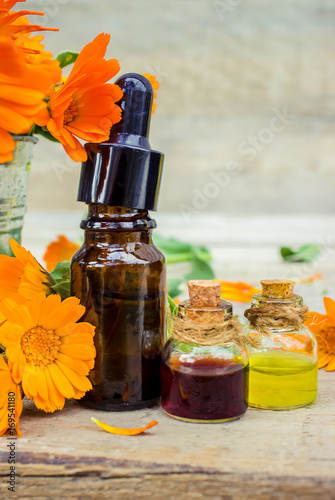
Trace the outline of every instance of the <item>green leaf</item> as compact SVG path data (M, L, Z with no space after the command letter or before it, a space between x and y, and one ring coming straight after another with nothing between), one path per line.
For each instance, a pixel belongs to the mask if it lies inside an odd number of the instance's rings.
M160 235L154 235L154 242L160 249L164 253L166 258L167 264L192 261L195 255L199 260L207 262L211 260L212 258L209 251L203 246L194 246L190 244L177 240L174 238L165 238Z
M54 293L59 294L63 300L70 297L71 291L71 263L68 261L58 262L55 268L50 274L55 281L55 284L50 287Z
M165 238L159 235L154 235L154 241L155 245L163 252L166 258L167 264L175 263L184 262L191 260L192 256L192 247L190 244L182 242L173 238Z
M308 244L310 245L304 245L297 250L293 250L288 247L281 247L280 252L283 259L287 262L310 262L315 259L318 254L319 254L321 249L320 245L314 245Z
M171 278L173 279L168 279L168 293L172 299L173 299L179 296L181 292L180 285L182 284L183 280L178 278Z
M168 304L170 308L171 314L173 316L177 315L178 311L178 306L174 303L172 298L168 295L167 298Z
M196 258L202 261L207 262L211 261L212 259L212 257L208 249L202 246L194 246L193 249L193 253Z
M71 279L67 279L59 282L52 286L51 287L52 290L56 293L61 296L62 300L63 300L71 296Z
M168 265L184 262L191 262L191 271L181 278L176 278L168 279L168 293L173 298L177 297L181 292L181 284L190 279L212 279L215 277L212 269L209 263L212 258L210 253L206 247L194 245L180 241L174 238L166 238L160 235L154 235L154 242L164 254Z
M55 142L59 143L59 141L47 130L43 130L45 129L41 127L36 125L35 128L34 134L38 134L53 142Z
M288 247L281 247L280 250L281 255L285 261L288 257L294 255L294 251Z
M50 274L55 280L57 283L57 280L63 279L65 277L66 279L69 272L70 274L71 266L71 262L69 261L64 261L62 262L58 262L54 269Z
M201 279L202 280L211 280L215 278L215 275L213 270L209 264L209 263L203 260L201 260L197 257L195 253L194 253L191 270L186 276L185 274L185 280Z
M80 53L69 51L65 51L60 53L56 56L56 61L57 59L60 63L60 68L63 68L75 62L79 54Z
M177 253L190 251L192 247L190 244L177 240L173 238L166 238L160 235L156 234L154 236L154 242L163 252L167 254L172 253Z
M167 264L175 264L179 263L186 262L190 261L192 258L192 252L190 251L191 252L187 252L172 254L166 254L164 251L165 255Z

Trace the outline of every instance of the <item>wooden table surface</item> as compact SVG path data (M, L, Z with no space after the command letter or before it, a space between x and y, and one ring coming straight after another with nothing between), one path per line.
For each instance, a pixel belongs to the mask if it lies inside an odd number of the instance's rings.
M73 402L68 402L64 410L55 414L46 414L35 409L31 401L27 401L21 427L23 437L16 442L17 499L63 498L68 499L187 499L296 499L335 499L335 374L319 371L319 394L316 403L309 407L288 411L264 411L250 408L241 420L220 424L196 424L182 422L166 416L160 407L132 412L119 413L99 412L84 408ZM91 415L113 426L126 427L144 426L153 418L159 425L139 436L121 436L108 434L91 422ZM2 438L0 498L9 498L5 478L9 471L7 462L6 439Z
M194 424L177 421L165 415L160 407L133 412L117 413L99 412L86 409L74 402L67 402L64 411L48 414L35 409L32 401L25 401L21 423L22 437L16 441L16 493L8 492L7 477L9 473L7 437L0 440L0 498L39 499L180 499L294 499L335 499L335 374L320 370L319 375L319 393L316 403L309 407L288 411L265 411L250 409L242 419L224 424ZM255 227L252 236L239 240L241 232L219 239L213 227L212 239L207 235L215 257L214 266L222 279L248 279L255 283L259 278L282 277L288 270L280 261L274 241L270 241L263 220L257 233ZM321 289L326 287L330 296L334 297L333 245L330 241L325 258L312 268L290 268L290 273L303 273L323 271L324 281L301 289L312 309L319 307L322 302ZM45 243L64 229L56 224L49 226L46 233L39 233L36 229L37 219L31 218L26 231L27 246L37 253L42 254ZM155 419L159 424L142 435L129 437L107 434L90 421L91 415L115 427L140 427ZM307 242L301 224L296 228L286 220L279 224L291 244ZM190 242L205 236L189 229ZM325 240L329 230L326 223L318 236ZM242 276L237 273L239 256L244 256L239 265ZM236 221L232 221L229 229L236 228ZM248 305L236 305L241 310Z

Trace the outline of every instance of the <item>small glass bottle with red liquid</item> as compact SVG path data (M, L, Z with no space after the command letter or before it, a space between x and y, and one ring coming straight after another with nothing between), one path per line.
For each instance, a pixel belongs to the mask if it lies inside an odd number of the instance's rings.
M189 422L208 423L224 422L240 418L247 411L248 401L248 355L246 347L242 344L231 341L214 343L215 339L208 345L206 336L213 326L221 324L232 318L232 304L220 298L221 287L219 282L203 280L188 281L190 299L180 303L178 307L178 317L184 320L183 324L190 327L185 341L174 329L163 350L161 374L162 388L161 401L164 412L172 417ZM196 341L192 343L192 326L197 330Z

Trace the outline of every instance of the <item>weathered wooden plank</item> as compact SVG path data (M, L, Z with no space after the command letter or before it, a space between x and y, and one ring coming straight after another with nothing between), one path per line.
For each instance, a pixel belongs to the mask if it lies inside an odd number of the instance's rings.
M213 500L243 500L247 499L266 500L285 500L289 498L308 500L314 500L319 497L325 500L334 500L335 480L328 481L306 478L287 477L273 478L260 475L204 474L198 473L158 474L146 473L130 477L117 477L113 478L101 476L96 472L86 475L77 474L73 476L42 478L22 477L19 499L47 499L51 498L60 499L111 499L115 500L146 499L162 500L167 498L178 499L198 499L207 498Z
M24 436L16 442L16 478L18 498L93 498L138 499L151 497L155 499L169 498L265 499L269 498L280 499L292 498L313 499L319 495L326 500L335 498L335 373L320 372L320 388L317 403L309 407L291 411L271 412L250 409L242 420L223 424L193 424L181 422L168 417L158 408L122 413L93 412L69 401L63 411L50 416L35 409L31 402L26 402L21 428ZM130 437L107 434L90 422L91 415L114 425L128 427L142 425L154 417L160 424L143 435ZM0 441L0 497L7 493L6 476L9 472L7 439L3 437Z

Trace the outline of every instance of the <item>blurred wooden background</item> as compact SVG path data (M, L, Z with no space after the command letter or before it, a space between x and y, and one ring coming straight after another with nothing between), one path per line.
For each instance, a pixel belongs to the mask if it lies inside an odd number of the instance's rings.
M335 60L334 55L335 33L335 0L329 0L205 0L98 0L28 0L24 7L47 12L42 24L60 28L60 33L46 33L46 47L55 54L66 49L79 50L101 31L112 33L108 56L119 58L122 72L156 73L161 85L156 113L152 122L151 145L166 154L165 168L159 206L161 212L178 212L186 224L194 217L207 212L235 215L270 213L330 213L335 207L334 187L335 175ZM35 150L29 193L29 210L81 209L76 199L80 166L71 162L61 148L42 139Z

